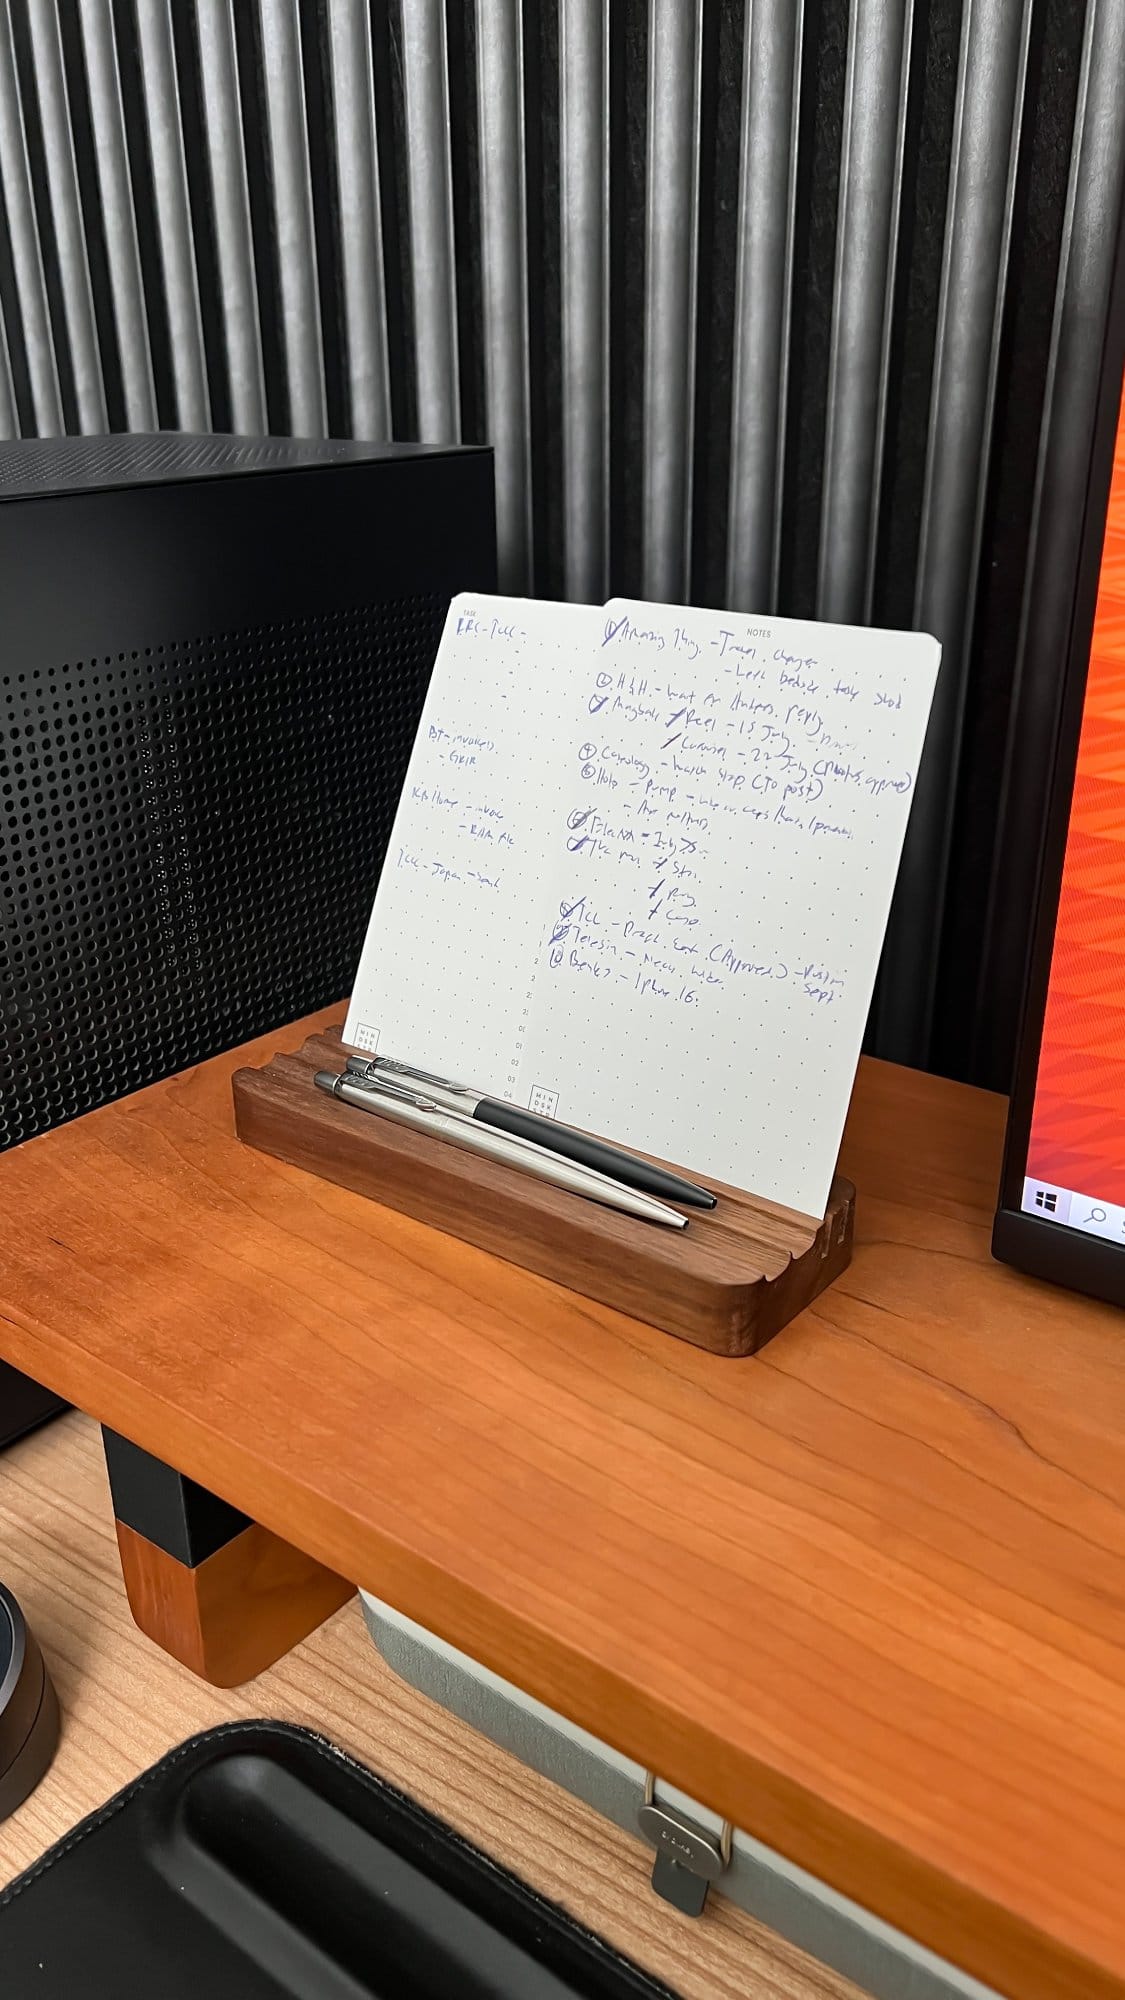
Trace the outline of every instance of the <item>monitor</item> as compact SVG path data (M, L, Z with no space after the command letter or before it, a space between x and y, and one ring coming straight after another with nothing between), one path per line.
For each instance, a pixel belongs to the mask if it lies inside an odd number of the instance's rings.
M1107 352L1103 404L1094 451L1072 640L1062 704L1055 779L1045 825L1040 897L993 1246L996 1256L1034 1274L1125 1305L1125 411L1122 407L1122 312L1117 311Z

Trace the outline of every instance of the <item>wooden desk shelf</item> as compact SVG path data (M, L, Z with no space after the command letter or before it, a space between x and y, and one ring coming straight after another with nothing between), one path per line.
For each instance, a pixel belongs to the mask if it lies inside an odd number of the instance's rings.
M1125 1321L1114 1309L1056 1291L991 1263L988 1252L1004 1107L999 1099L879 1064L863 1064L841 1166L858 1187L856 1252L848 1271L758 1355L734 1365L237 1143L229 1100L233 1070L300 1043L337 1010L91 1115L0 1158L0 1354L336 1572L372 1591L1017 2000L1124 2000L1125 1974Z

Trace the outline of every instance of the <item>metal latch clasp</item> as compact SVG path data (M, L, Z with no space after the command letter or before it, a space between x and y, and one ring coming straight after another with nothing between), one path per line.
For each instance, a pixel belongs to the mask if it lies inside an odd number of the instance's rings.
M652 1889L686 1915L699 1916L703 1911L710 1883L720 1877L731 1861L732 1825L726 1821L718 1837L671 1806L655 1801L655 1776L646 1772L644 1800L637 1813L639 1831L657 1849L651 1881Z

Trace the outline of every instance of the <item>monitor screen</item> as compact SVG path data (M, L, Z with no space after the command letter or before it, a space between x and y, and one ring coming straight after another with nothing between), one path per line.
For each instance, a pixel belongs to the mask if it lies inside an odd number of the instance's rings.
M1027 1213L1125 1244L1125 427L1118 429L1109 507L1038 1062L1021 1206Z
M1055 790L1047 820L1042 895L1010 1124L1004 1180L993 1243L997 1256L1043 1276L1125 1303L1125 418L1118 365L1105 420L1113 450L1107 513L1103 515L1105 468L1092 476L1086 537L1087 608L1076 615L1061 728Z

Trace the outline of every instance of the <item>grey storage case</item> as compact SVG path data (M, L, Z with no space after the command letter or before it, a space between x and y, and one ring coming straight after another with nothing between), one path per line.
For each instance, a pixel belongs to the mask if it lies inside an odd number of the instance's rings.
M622 1828L646 1838L656 1849L652 1887L687 1914L701 1914L709 1892L720 1894L821 1963L846 1976L878 2000L1000 2000L994 1992L744 1832L725 1826L719 1816L371 1595L360 1592L363 1613L372 1638L386 1662L400 1677Z

